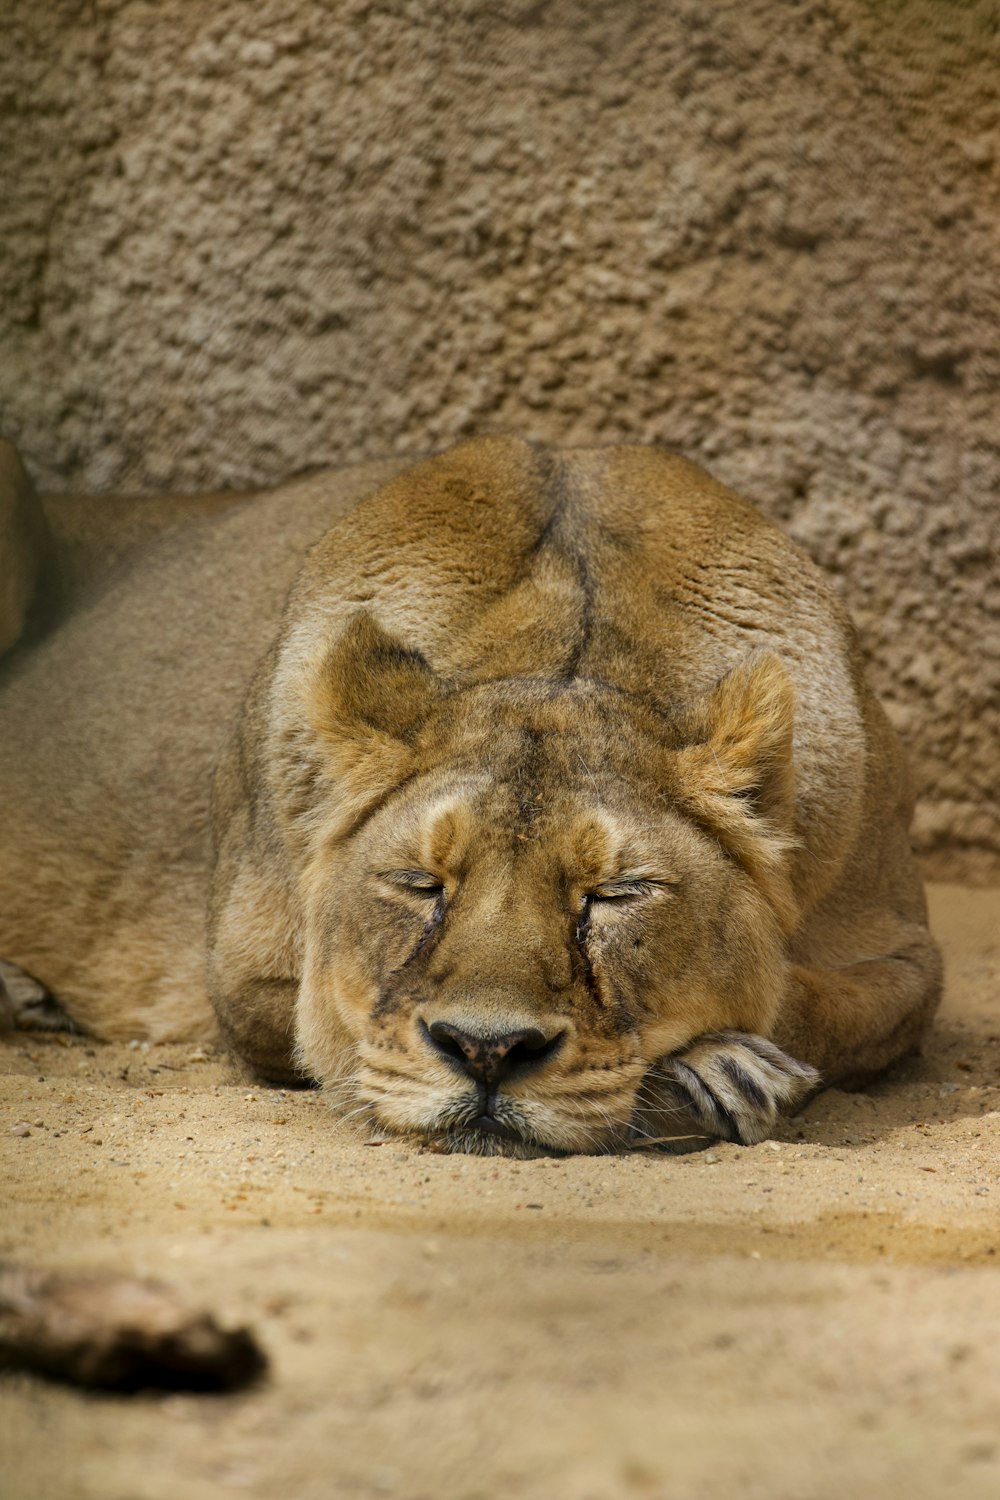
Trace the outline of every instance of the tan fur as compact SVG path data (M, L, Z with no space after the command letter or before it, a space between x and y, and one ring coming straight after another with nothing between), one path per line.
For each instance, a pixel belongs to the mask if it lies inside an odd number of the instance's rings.
M9 443L0 439L0 656L22 636L50 546L43 514L25 470L17 453Z
M684 459L644 447L550 452L511 440L478 439L399 474L399 464L316 478L185 523L92 582L88 601L47 638L14 656L0 685L0 710L14 730L0 777L5 833L0 850L0 955L46 983L80 1024L102 1035L206 1036L213 1026L204 987L231 1047L267 1078L318 1077L347 1108L381 1126L477 1149L606 1149L678 1106L712 1132L752 1141L818 1082L867 1076L916 1043L938 997L939 968L908 843L909 789L897 739L864 684L851 629L832 591L810 562L754 510ZM490 1097L501 1134L487 1134L451 1034L506 1048L518 1065ZM210 863L208 785L216 761L208 940L203 925ZM315 538L280 617L280 598Z

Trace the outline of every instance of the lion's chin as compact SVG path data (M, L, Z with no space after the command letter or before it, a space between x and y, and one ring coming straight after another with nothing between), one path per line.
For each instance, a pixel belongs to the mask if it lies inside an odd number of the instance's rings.
M415 1129L402 1128L374 1120L373 1128L380 1132L385 1128L394 1137L411 1142L419 1148L437 1154L458 1154L525 1159L566 1155L566 1149L541 1142L531 1137L526 1130L495 1121L459 1120L449 1119Z
M392 1137L434 1153L529 1159L579 1154L598 1155L621 1150L627 1145L629 1132L610 1130L604 1122L588 1126L576 1120L569 1122L534 1103L525 1109L517 1102L501 1097L490 1114L480 1114L477 1100L466 1097L452 1099L438 1108L413 1107L414 1102L397 1095L371 1102L356 1123L378 1135Z
M616 1138L596 1144L592 1138L582 1141L549 1142L536 1138L523 1127L502 1126L495 1122L444 1120L418 1128L404 1128L376 1120L372 1121L372 1128L379 1133L384 1132L402 1141L406 1140L420 1149L439 1154L464 1154L525 1160L581 1154L604 1154L622 1149L624 1143Z
M361 1123L363 1129L381 1139L390 1138L436 1154L461 1154L518 1159L531 1159L572 1154L574 1147L546 1143L533 1138L523 1126L514 1126L496 1121L446 1118L416 1126L386 1120L376 1115Z
M531 1159L566 1154L554 1148L516 1135L468 1127L450 1129L423 1139L424 1149L441 1154L457 1153L493 1157L504 1157L518 1159Z

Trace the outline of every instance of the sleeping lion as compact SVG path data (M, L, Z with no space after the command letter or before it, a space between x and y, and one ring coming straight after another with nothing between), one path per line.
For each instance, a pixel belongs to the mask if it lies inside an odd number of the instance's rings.
M98 1037L206 1040L218 1034L256 1075L274 1082L319 1081L341 1108L379 1129L475 1152L607 1151L676 1126L750 1144L819 1085L865 1080L916 1045L940 995L940 967L907 834L912 799L898 739L865 683L853 631L829 582L777 528L689 461L645 446L559 451L488 437L409 467L395 461L314 477L256 496L138 502L36 500L11 449L0 467L0 632L9 651L0 678L0 939L8 1024L72 1024Z

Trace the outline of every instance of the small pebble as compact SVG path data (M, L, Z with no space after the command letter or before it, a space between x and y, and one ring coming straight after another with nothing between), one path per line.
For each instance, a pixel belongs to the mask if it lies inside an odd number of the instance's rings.
M11 1132L14 1136L23 1138L31 1135L31 1130L28 1124L24 1123L20 1123L13 1126Z

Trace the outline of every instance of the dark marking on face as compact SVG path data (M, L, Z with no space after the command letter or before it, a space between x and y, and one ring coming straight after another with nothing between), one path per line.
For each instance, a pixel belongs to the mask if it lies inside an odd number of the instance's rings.
M399 989L393 982L407 973L418 960L429 955L439 941L444 927L445 915L448 903L443 891L438 898L418 940L401 964L386 974L384 983L372 1012L372 1020L381 1019L395 1011L407 998L407 990Z
M600 1016L599 1029L602 1035L616 1034L623 1035L636 1030L636 1018L622 995L612 986L609 992L594 966L589 941L591 929L592 901L587 898L576 919L573 932L574 941L572 951L576 975L583 983L589 997Z
M574 933L577 953L581 964L583 979L589 995L599 1009L604 1010L604 1001L592 963L588 945L588 935L590 930L592 909L590 900L586 899L577 920Z
M632 1023L625 1007L613 999L611 1005L607 1000L591 958L588 941L591 930L591 901L586 900L577 919L573 935L576 940L574 947L580 976L590 999L603 1018L605 1023L611 1022L616 1031L630 1031Z

